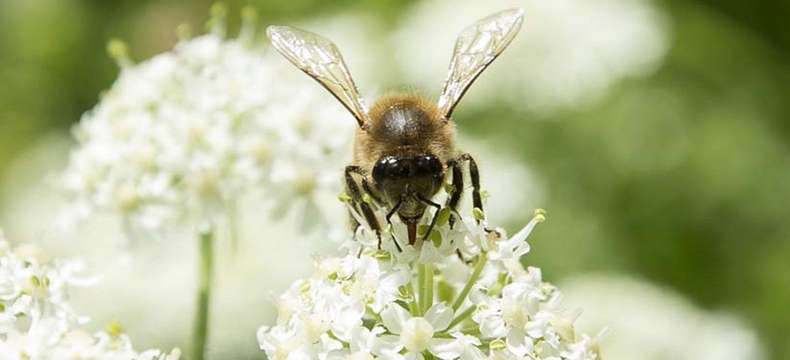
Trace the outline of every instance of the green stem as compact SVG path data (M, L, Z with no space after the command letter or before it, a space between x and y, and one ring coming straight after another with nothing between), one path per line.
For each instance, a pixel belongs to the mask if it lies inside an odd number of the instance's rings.
M425 266L421 264L417 264L418 272L418 280L417 284L418 292L417 296L418 304L417 308L420 315L424 314L425 304L426 303L425 298L425 281L426 275L425 270Z
M480 337L480 330L479 326L472 326L465 328L461 329L461 333L472 336Z
M452 328L465 320L470 317L476 308L476 306L471 306L456 316L447 327L448 330Z
M415 294L416 294L413 283L411 285L410 283L411 289L411 299L408 304L409 305L409 309L412 316L420 316L420 308L418 302L418 300Z
M478 257L475 267L472 274L459 295L455 301L452 307L454 311L457 311L463 304L472 287L476 282L478 280L487 261L487 253L481 253Z
M431 263L423 265L425 266L425 273L426 273L424 286L425 288L424 294L425 296L425 301L423 309L424 313L428 311L433 304L434 292L434 271Z
M452 339L456 338L451 334L446 332L437 332L439 333L434 333L433 337L435 338L448 339Z
M203 360L205 357L205 350L208 337L209 315L211 288L213 273L213 248L214 230L212 228L200 233L199 240L199 254L200 258L198 278L197 309L194 322L192 347L192 359L197 360Z

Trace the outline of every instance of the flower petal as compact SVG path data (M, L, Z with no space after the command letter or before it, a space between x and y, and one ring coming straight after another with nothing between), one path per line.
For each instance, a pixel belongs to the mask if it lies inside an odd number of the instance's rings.
M534 345L531 339L520 329L512 329L508 335L506 340L507 348L514 354L519 357L524 357L527 353L533 349Z
M400 342L399 336L391 335L381 335L377 340L375 344L373 349L373 353L382 358L387 359L402 359L402 357L399 353L403 346Z
M464 351L464 347L462 342L456 339L435 338L430 341L429 346L429 351L434 355L444 360L449 360L458 358Z
M425 315L426 320L431 324L436 331L442 331L446 329L452 320L454 314L452 309L443 303L437 303L428 310Z
M407 320L411 318L410 314L404 309L400 306L394 303L390 303L381 313L381 317L385 327L392 333L396 334L400 334L402 331L403 325Z

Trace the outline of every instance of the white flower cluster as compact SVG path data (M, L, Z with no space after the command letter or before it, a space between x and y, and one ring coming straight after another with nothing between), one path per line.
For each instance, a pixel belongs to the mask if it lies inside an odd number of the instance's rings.
M116 326L110 332L100 332L91 335L78 327L88 319L77 316L68 304L67 293L70 286L85 284L85 280L76 276L81 267L80 263L72 261L60 261L47 259L35 246L21 246L12 250L0 231L0 359L7 360L37 359L144 360L177 360L180 352L177 348L168 354L155 350L149 350L139 353L133 350L130 339Z
M598 359L597 339L576 332L573 323L579 312L568 312L560 306L561 295L555 287L542 281L540 268L524 268L520 260L530 250L526 239L536 224L544 219L543 211L537 211L532 221L510 238L501 229L489 230L481 216L461 218L451 226L450 211L442 210L437 216L437 224L426 237L428 226L422 225L416 246L406 244L403 226L391 226L381 233L383 250L377 250L378 236L368 228L362 226L353 240L345 243L345 256L319 259L313 277L295 282L279 299L277 325L259 328L258 342L270 359L558 359Z
M158 230L172 222L186 219L201 221L222 219L240 200L264 190L268 204L279 215L285 207L308 205L308 212L315 209L316 195L340 192L335 166L346 153L354 122L344 110L301 74L286 65L284 60L265 51L253 37L254 25L247 23L241 37L227 40L219 30L190 40L181 40L174 49L136 65L125 57L122 44L110 44L123 67L119 78L95 108L85 114L73 132L78 143L63 177L66 189L74 204L69 219L80 219L101 210L120 214L133 229Z
M639 353L639 359L646 360L672 359L677 360L760 360L768 358L759 335L748 323L734 314L717 310L702 309L687 298L671 289L655 285L646 280L617 274L585 274L565 280L561 284L567 302L573 304L584 304L585 315L577 325L582 329L594 329L605 325L611 335L603 346L607 360L629 360Z

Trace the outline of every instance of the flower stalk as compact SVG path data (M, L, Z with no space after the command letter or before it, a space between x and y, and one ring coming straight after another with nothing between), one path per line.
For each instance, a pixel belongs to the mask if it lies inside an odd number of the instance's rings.
M448 326L448 329L451 329L457 325L461 323L467 319L473 314L476 309L476 306L471 306L459 314L452 320Z
M208 331L210 311L211 289L213 278L214 254L214 227L199 232L199 264L198 281L197 304L193 331L192 354L192 359L199 360L203 360L205 356L205 351L209 333Z
M434 271L433 267L431 263L427 263L423 265L425 269L425 277L423 297L424 299L423 308L425 313L433 304L434 294Z
M455 312L462 306L465 300L472 288L479 278L485 266L488 259L487 254L484 252L479 255L472 274L465 285L453 304L452 308Z

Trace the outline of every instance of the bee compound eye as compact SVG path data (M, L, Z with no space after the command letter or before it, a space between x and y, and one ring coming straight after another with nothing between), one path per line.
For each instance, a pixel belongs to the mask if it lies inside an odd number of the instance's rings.
M379 159L374 166L372 173L373 178L378 182L379 182L383 179L385 175L386 163L385 159Z
M427 155L422 155L415 158L415 165L417 173L422 174L436 174L441 172L442 168L441 162L434 156L429 154Z
M408 161L390 156L381 159L374 165L373 172L373 179L380 182L388 178L394 178L408 176L411 170Z
M443 168L440 160L434 156L429 154L416 156L412 158L403 158L392 156L385 157L376 162L373 169L373 178L379 182L389 179L399 179L425 175L440 176Z

